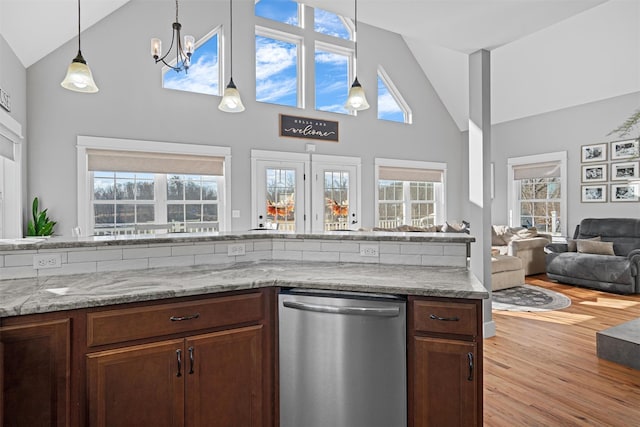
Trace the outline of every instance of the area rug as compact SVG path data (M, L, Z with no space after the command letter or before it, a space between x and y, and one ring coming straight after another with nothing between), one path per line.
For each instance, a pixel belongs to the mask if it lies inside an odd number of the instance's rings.
M571 300L564 295L547 289L535 286L525 284L523 285L492 292L492 308L498 310L535 312L557 310L565 308L571 305Z

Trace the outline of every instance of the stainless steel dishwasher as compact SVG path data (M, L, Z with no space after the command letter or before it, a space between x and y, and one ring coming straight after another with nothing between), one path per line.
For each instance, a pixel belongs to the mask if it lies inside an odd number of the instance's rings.
M405 427L407 420L406 375L406 301L400 297L344 292L332 292L289 289L279 293L279 353L280 427Z

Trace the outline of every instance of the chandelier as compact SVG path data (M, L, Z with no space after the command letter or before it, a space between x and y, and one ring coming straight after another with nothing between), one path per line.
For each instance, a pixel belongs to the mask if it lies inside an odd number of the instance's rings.
M184 70L186 74L190 65L190 60L195 48L195 37L188 35L184 35L184 45L181 40L181 30L182 26L179 21L178 16L178 0L176 0L176 16L175 21L172 25L173 30L171 43L167 52L162 57L162 41L157 38L151 38L151 53L156 63L161 62L175 71L178 72ZM165 60L173 48L174 42L176 43L176 60L175 65L172 65Z

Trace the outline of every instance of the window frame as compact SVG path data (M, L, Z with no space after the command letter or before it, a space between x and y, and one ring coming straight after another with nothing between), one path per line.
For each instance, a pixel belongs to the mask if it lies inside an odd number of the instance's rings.
M567 236L568 230L567 215L567 184L567 151L561 151L512 158L507 158L507 196L508 222L510 227L519 226L520 220L520 200L519 196L520 190L520 183L514 179L514 170L519 166L530 165L538 163L558 163L560 167L560 222L562 231L560 235Z
M345 56L347 60L347 82L345 88L345 102L346 100L346 95L354 78L353 74L354 54L354 49L337 44L315 39L313 42L313 98L314 105L313 106L314 111L338 114L343 115L354 115L356 111L345 110L344 112L340 112L321 110L317 108L317 83L315 70L316 66L315 55L318 50L338 55Z
M405 124L412 124L413 115L411 109L387 73L380 64L377 71L377 77L381 79L383 83L386 87L390 95L392 96L403 113ZM395 122L396 121L380 118L378 105L379 101L379 93L376 94L377 99L376 108L378 109L377 114L377 119L380 120Z
M375 205L374 214L374 224L379 224L379 203L380 205L379 195L380 167L392 167L418 169L438 170L442 172L442 181L441 185L434 185L434 208L436 214L434 220L434 224L443 224L447 217L446 189L447 187L447 163L441 162L422 161L380 158L374 158L375 169L374 184L374 201ZM411 204L416 201L411 199L410 194L406 195L404 190L409 188L409 180L403 183L403 210L410 213L411 209Z
M77 152L77 225L80 229L81 236L87 236L92 235L94 226L93 221L93 207L91 194L93 190L92 179L93 174L88 169L88 149L166 153L171 154L188 154L208 156L224 157L224 173L222 177L223 183L218 189L219 193L219 231L226 231L230 229L231 207L230 195L231 191L231 147L212 146L184 143L171 143L167 142L100 137L78 135L76 148ZM153 203L157 203L157 196Z

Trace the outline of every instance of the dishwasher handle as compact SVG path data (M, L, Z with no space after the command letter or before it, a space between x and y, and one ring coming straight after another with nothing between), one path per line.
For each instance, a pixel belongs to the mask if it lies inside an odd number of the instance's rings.
M347 306L340 306L313 304L294 301L283 301L284 307L307 311L337 314L359 315L379 317L396 317L400 315L400 309L398 306L380 307L369 307Z

